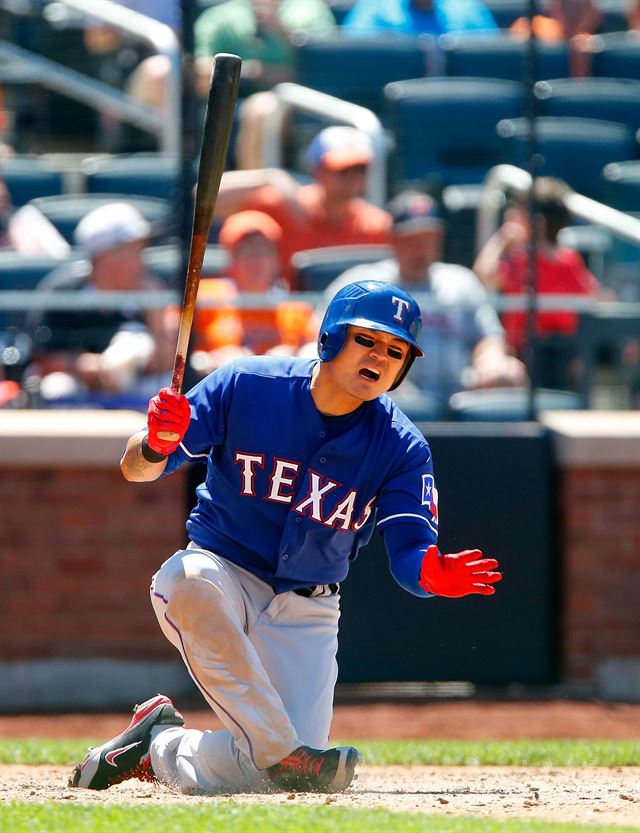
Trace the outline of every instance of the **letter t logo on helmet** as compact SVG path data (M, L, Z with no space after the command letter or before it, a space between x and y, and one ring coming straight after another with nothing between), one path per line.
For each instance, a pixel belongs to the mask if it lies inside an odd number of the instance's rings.
M421 328L421 311L416 301L399 287L382 281L369 280L349 284L337 292L327 308L319 331L318 351L321 362L332 361L342 350L346 342L348 327L352 325L388 333L397 337L408 343L411 349L409 358L390 390L395 389L404 379L416 357L425 355L417 342Z
M402 298L400 298L394 295L392 298L392 303L397 305L397 313L393 316L395 320L402 322L404 313L406 309L410 309L410 302Z

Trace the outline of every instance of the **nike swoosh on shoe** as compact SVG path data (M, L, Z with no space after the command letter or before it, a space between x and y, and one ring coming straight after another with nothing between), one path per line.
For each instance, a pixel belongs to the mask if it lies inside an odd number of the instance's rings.
M116 758L127 751L141 744L141 741L137 741L126 746L111 751L105 755L105 762L110 765L116 767Z

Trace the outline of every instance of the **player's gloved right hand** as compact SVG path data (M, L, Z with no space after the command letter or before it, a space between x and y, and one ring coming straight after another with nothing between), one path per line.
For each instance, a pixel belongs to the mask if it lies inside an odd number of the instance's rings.
M473 594L490 595L495 593L494 584L502 579L502 574L496 570L499 566L497 560L490 558L483 558L480 550L466 550L459 553L449 554L440 554L436 545L430 545L424 554L421 566L419 581L420 586L427 592L435 595L455 598Z
M170 387L163 387L149 402L147 419L148 433L146 440L148 447L159 454L167 456L177 448L185 435L190 421L190 405L186 395L176 394ZM160 434L169 433L175 436L171 439L162 438Z

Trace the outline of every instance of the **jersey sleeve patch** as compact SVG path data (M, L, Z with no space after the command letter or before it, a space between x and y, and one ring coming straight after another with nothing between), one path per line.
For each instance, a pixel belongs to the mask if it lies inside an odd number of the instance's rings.
M435 484L435 480L433 474L422 474L422 493L421 502L423 506L427 507L432 516L434 521L437 523L438 519L438 493Z

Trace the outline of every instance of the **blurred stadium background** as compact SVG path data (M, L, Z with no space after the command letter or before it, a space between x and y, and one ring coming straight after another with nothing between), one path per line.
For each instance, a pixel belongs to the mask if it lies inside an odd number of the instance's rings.
M572 385L557 389L537 384L540 362L560 361L567 344L529 338L530 389L458 396L447 420L434 420L419 397L405 406L432 444L443 509L442 547L478 546L499 557L507 577L493 605L464 600L454 607L408 598L389 578L381 545L375 541L359 558L344 589L339 691L346 695L470 696L487 690L505 696L527 693L640 701L640 523L640 268L640 32L629 27L628 0L598 0L600 29L582 44L586 75L575 77L570 44L522 41L509 30L518 18L546 5L517 0L486 0L499 29L480 38L462 34L348 37L340 28L352 2L334 0L335 31L293 33L294 79L273 87L278 109L266 124L261 149L263 165L281 167L307 182L303 151L316 130L331 123L350 123L368 132L381 153L369 173L368 198L378 206L409 186L437 198L447 223L445 261L471 266L482 242L498 227L509 193L527 194L532 175L558 176L570 186L572 223L561 234L610 293L606 302L561 296L560 302L580 316L572 346L579 360ZM122 482L116 465L126 437L141 424L141 402L131 398L107 407L43 409L36 386L24 383L30 348L25 322L38 282L60 262L74 258L73 230L88 210L117 196L137 206L153 226L152 242L144 257L167 287L158 304L179 300L189 235L203 109L190 73L194 20L208 8L226 0L183 0L175 5L177 30L156 21L140 28L108 0L0 0L0 136L7 149L0 158L0 171L14 210L52 231L42 251L0 250L0 381L14 384L0 408L0 556L6 592L1 614L0 707L3 711L119 707L159 689L178 695L193 694L189 680L156 629L146 601L147 581L162 559L183 542L183 525L199 472L194 468L143 492ZM299 289L312 300L355 259L352 250L299 252L294 262ZM160 107L143 104L126 93L127 78L144 59L162 53L171 67ZM92 52L84 35L92 13L119 35ZM203 275L223 276L228 260L213 231ZM235 169L235 130L226 166ZM240 96L254 92L246 79ZM505 299L491 296L499 311Z

